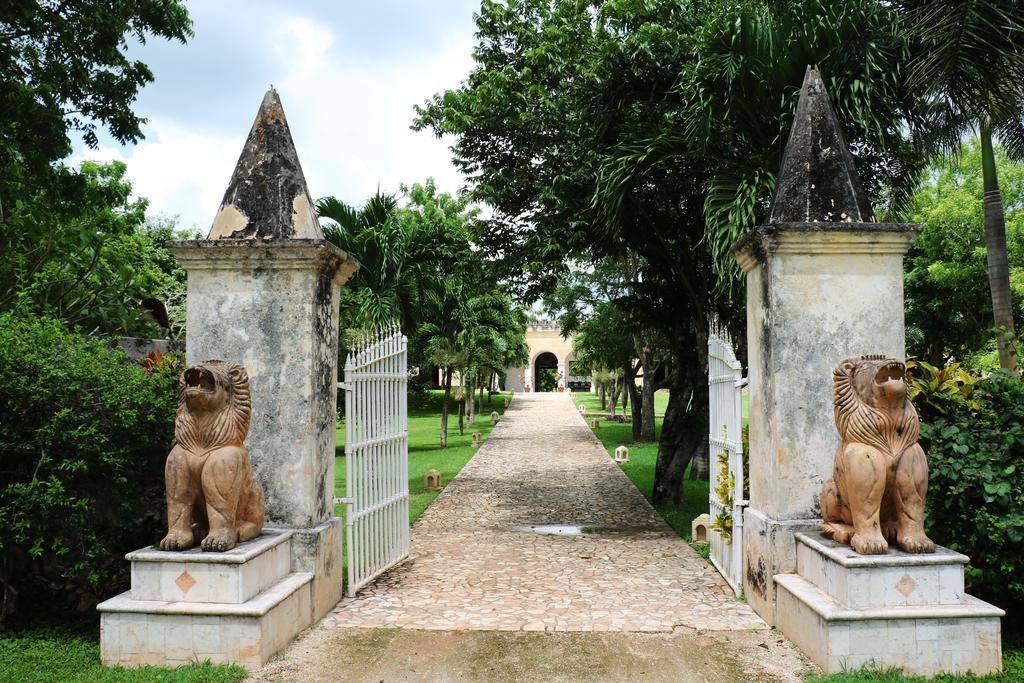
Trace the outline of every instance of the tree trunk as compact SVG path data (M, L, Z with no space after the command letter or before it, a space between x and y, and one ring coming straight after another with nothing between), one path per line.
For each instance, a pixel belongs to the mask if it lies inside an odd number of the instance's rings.
M601 409L602 411L606 410L606 382L602 381L598 386L598 390L600 402Z
M1016 370L1016 357L1013 340L1015 332L1009 274L1003 202L998 184L991 132L991 121L987 116L982 119L980 129L981 135L982 169L984 193L984 225L989 279L1000 364L1003 369Z
M466 404L467 414L467 420L469 425L473 425L475 420L475 383L473 380L473 375L467 371L463 379L463 399ZM461 425L460 423L460 434L462 434Z
M464 435L464 420L466 409L466 394L465 389L463 386L462 398L459 402L458 428L460 436Z
M641 413L642 418L640 432L638 441L647 442L652 442L656 440L655 431L654 386L655 386L650 352L637 338L635 342L643 375L643 383L641 389L641 398L642 402Z
M707 379L707 339L696 328L679 334L680 347L677 351L677 357L694 359L689 363L679 363L673 371L668 404L664 418L656 464L652 501L656 505L680 505L683 499L683 482L686 469L694 455L706 444L709 424L709 397ZM687 336L692 343L685 343Z
M617 406L621 385L615 377L610 378L611 386L610 396L611 416L616 417Z
M451 389L452 373L450 368L442 371L443 375L444 393L442 407L440 445L443 448L447 448L448 444L447 432L449 405Z
M628 402L631 410L632 430L632 437L633 441L642 441L641 435L643 415L643 406L639 391L636 386L635 377L635 370L630 361L625 370L625 387L628 394Z

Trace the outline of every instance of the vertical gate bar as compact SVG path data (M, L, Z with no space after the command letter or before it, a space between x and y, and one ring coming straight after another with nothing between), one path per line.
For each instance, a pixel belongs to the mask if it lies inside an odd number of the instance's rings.
M391 433L392 402L390 394L391 384L388 374L392 367L392 335L389 330L387 334L385 347L387 355L387 359L384 365L385 375L382 384L383 406L383 433L388 437L384 450L385 472L385 500L390 501L393 479L393 460L392 443L390 439ZM392 503L388 502L383 512L385 545L384 566L389 565L392 559L393 507Z
M364 413L366 401L362 395L362 378L360 377L362 368L362 355L361 350L356 357L356 370L354 374L355 406L355 414L357 427L356 438L359 444L358 454L355 464L358 468L355 474L355 497L356 509L359 513L359 518L356 523L355 532L356 546L353 561L355 568L355 583L352 588L354 593L362 583L362 554L365 550L367 544L362 536L362 528L364 521L361 514L366 500L366 493L362 484L366 474L366 454L362 445L365 436L364 431Z
M367 426L367 474L364 484L367 488L367 515L364 519L366 526L366 560L364 564L364 582L373 570L374 556L374 519L373 506L375 501L374 476L374 451L373 447L374 429L374 382L373 377L374 367L373 356L376 351L373 336L371 335L367 363L366 400Z
M407 337L400 333L401 358L400 367L402 374L402 378L400 382L399 409L399 428L402 432L401 449L401 474L400 483L403 493L403 503L401 507L402 555L410 553L409 532L409 487L408 464L408 427L407 412L408 378Z
M366 483L367 478L366 439L367 432L366 419L366 380L362 375L365 374L365 350L360 355L358 384L360 399L359 403L360 423L360 438L362 442L360 449L359 503L360 513L364 511L366 507L367 488ZM359 553L359 586L361 586L365 575L366 547L366 517L360 514L359 527L360 544Z
M392 388L392 403L390 409L392 414L393 452L393 485L396 498L393 508L393 517L394 561L399 561L402 555L401 548L401 488L400 475L401 469L400 444L399 440L400 420L398 405L400 390L400 383L398 379L398 374L400 370L400 341L397 325L393 330L393 344L394 352Z
M373 505L375 509L371 514L371 522L370 533L373 545L373 553L371 557L370 569L367 573L367 581L375 574L380 566L380 514L376 508L381 499L380 476L380 446L379 442L380 432L380 377L374 377L370 383L372 387L370 403L370 428L372 432L372 438L375 442L372 448L374 469L370 480L374 488ZM380 359L381 351L380 331L374 331L374 348L371 372L379 375L381 363Z
M389 381L390 391L389 407L391 443L391 486L393 502L391 504L391 561L396 562L399 558L399 538L400 528L398 522L398 510L400 509L398 481L398 469L399 463L397 441L398 422L397 407L397 394L398 348L396 327L391 330L391 346L392 352L391 373Z
M350 350L346 357L344 372L345 389L344 394L345 416L345 465L346 487L345 493L346 499L345 507L346 527L346 556L348 560L347 575L349 596L354 595L353 588L354 584L353 565L353 515L354 511L353 496L353 481L354 473L352 463L354 457L352 445L353 439L351 431L353 422L352 405L352 355Z
M389 474L389 499L388 522L388 565L396 559L395 551L396 531L396 521L394 496L395 492L395 470L396 462L394 441L395 423L395 405L394 382L393 376L396 370L395 355L396 348L393 328L389 334L389 340L388 344L389 354L387 387L388 401L387 407L389 444L388 448Z

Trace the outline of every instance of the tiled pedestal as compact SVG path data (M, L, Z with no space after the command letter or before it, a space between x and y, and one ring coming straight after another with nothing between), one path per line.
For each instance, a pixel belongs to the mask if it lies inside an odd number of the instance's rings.
M152 546L125 556L132 564L131 590L98 605L101 616L101 657L104 664L131 666L152 665L173 666L206 659L216 663L237 663L253 669L260 666L312 622L311 592L313 573L292 572L292 530L267 530L261 536L224 553L205 553L197 548L182 552L164 552Z
M969 558L939 546L934 554L911 554L891 549L886 555L864 556L819 534L797 534L797 574L778 574L774 578L777 588L776 625L826 673L835 673L869 664L878 667L900 667L908 674L933 675L942 671L960 673L971 671L980 674L1001 670L1000 609L964 593L963 568Z

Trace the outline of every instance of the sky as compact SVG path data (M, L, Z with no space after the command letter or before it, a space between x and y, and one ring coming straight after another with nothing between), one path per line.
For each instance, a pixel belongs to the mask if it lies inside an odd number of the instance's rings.
M132 45L129 55L148 64L156 79L142 90L133 110L149 120L143 129L146 139L131 147L102 136L98 150L78 146L70 162L124 160L135 194L150 199L150 214L178 215L180 227L208 231L265 91L272 86L279 92L311 194L316 198L330 194L357 206L377 190L398 192L400 183L422 182L432 175L442 191L455 192L463 181L451 162L450 140L438 139L429 131L410 131L415 105L444 90L458 86L471 70L475 27L472 19L480 0L271 1L267 0L197 0L188 3L195 35L186 45L151 38L145 45Z

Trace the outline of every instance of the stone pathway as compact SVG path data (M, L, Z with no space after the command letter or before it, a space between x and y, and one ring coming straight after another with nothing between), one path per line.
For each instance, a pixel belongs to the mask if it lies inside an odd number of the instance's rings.
M343 599L319 627L360 628L394 627L431 630L671 632L677 625L704 630L767 629L765 623L744 603L736 601L723 578L667 525L609 457L564 393L518 395L483 447L412 527L412 561L394 569L354 598ZM536 532L539 525L576 525L584 527L582 535Z

